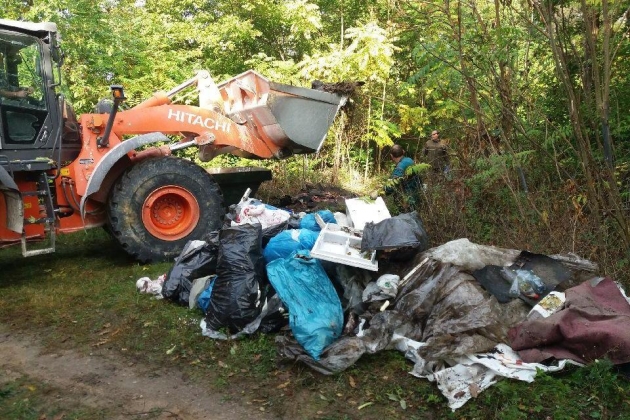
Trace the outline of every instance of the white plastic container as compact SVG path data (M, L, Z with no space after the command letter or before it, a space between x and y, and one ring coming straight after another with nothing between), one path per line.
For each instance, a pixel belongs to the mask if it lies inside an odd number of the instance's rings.
M345 230L341 227L335 224L327 224L325 228L321 231L315 244L310 253L312 257L324 260L374 271L378 271L378 263L376 259L376 251L367 251L363 252L360 250L362 238L358 232L347 229Z
M372 202L368 202L363 199L358 198L345 200L347 217L349 226L357 230L363 230L366 223L369 222L377 223L391 217L391 216L384 201L381 197L379 197Z

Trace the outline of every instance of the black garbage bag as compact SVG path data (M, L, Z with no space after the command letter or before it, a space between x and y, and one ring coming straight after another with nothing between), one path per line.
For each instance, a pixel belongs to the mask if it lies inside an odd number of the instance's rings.
M210 302L206 316L206 323L211 330L219 330L227 327L230 333L238 332L257 317L261 310L261 288L267 283L264 259L262 255L262 225L243 225L226 228L220 231L219 237L220 241L217 268L217 278L214 283Z
M280 233L288 229L289 221L286 221L276 225L270 226L262 230L262 246L264 249L269 242L272 238L276 236Z
M417 253L428 249L429 245L429 239L422 222L416 211L404 214L383 220L375 224L371 222L366 223L363 232L361 246L361 251L374 250L388 250L406 248L413 248Z
M175 259L175 263L168 273L162 289L162 294L164 298L178 303L185 306L189 306L189 296L193 281L198 278L204 277L215 273L217 267L219 231L210 233L207 237L207 241L191 241L187 242L179 256Z
M258 328L258 331L264 334L274 333L280 331L284 326L288 325L288 311L271 285L268 285L266 304L263 308L261 323Z

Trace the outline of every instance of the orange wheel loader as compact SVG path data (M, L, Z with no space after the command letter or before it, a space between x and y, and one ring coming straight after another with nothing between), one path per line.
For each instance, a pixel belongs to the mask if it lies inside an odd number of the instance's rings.
M56 234L104 226L127 252L143 263L176 257L189 239L201 239L221 226L226 204L236 202L247 188L256 189L262 181L271 179L270 171L258 168L244 168L209 171L190 161L172 156L175 150L196 147L201 161L208 161L223 153L252 158L279 159L295 154L317 152L345 98L331 93L273 83L252 70L217 85L208 72L203 71L168 92L158 92L140 104L123 111L124 91L121 86L111 86L113 100L96 104L94 113L77 116L60 92L63 57L55 23L31 23L0 19L0 247L21 244L23 256L53 252ZM197 89L199 106L173 104L172 97L186 89ZM45 246L33 247L31 242L45 240Z

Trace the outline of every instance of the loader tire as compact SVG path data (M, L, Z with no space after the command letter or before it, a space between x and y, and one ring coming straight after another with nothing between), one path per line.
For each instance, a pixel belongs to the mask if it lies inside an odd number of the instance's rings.
M173 157L159 157L145 160L129 168L116 183L112 189L108 202L108 223L111 233L128 253L141 262L163 261L178 256L188 240L203 240L209 232L220 229L225 212L221 190L210 174L200 167L189 161Z

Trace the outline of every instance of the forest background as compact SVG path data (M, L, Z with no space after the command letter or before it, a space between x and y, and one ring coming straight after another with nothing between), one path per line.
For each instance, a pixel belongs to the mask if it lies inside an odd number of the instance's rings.
M352 0L21 0L4 0L2 18L57 22L65 54L64 93L79 112L90 112L99 99L108 96L109 84L123 84L131 106L150 96L155 90L168 90L191 77L197 69L207 69L218 82L252 68L276 82L309 87L312 80L366 82L353 96L351 106L337 119L320 153L281 161L257 162L274 170L276 192L289 194L311 182L337 185L363 194L381 184L392 170L387 148L399 142L418 163L422 162L422 148L434 128L448 141L452 170L449 179L423 174L427 187L422 193L420 212L434 245L465 236L474 242L543 253L573 252L600 264L602 272L630 285L630 80L629 3L616 0L444 0L440 1ZM252 163L223 155L209 163L213 166L232 166ZM194 102L193 96L182 96L181 102Z

